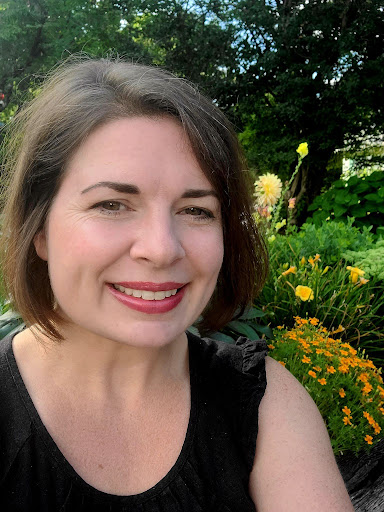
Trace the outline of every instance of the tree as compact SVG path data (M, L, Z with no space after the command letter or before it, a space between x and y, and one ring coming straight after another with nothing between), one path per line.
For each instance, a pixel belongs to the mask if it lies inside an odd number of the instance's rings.
M241 137L252 163L261 170L273 170L285 178L291 173L296 158L295 150L299 142L308 141L310 152L292 185L290 195L305 198L308 205L321 189L340 174L342 168L329 169L336 149L346 147L359 147L364 139L382 132L384 127L384 57L383 52L384 14L381 0L269 0L241 0L235 4L235 17L238 21L238 54L244 68L237 71L237 86L241 100L237 110L243 121L244 127Z

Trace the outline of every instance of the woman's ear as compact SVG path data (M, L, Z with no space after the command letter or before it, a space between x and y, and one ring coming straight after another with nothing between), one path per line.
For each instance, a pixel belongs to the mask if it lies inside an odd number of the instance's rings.
M39 257L43 260L48 261L47 240L45 229L45 227L44 226L35 236L33 241L36 252Z

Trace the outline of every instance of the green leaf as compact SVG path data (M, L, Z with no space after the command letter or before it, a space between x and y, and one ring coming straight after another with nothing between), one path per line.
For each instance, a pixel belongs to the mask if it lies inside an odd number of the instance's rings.
M265 316L265 313L259 309L252 307L245 311L243 314L238 320L251 320L257 318L261 318Z
M242 334L250 339L255 339L259 337L257 333L254 329L244 322L238 321L239 320L235 320L228 323L226 327L230 328L236 332Z
M382 202L382 198L376 193L372 193L364 196L364 199L369 201L378 202L378 203Z
M347 211L349 209L345 207L338 204L335 204L334 207L334 211L335 217L339 217L343 216Z
M354 206L350 209L350 213L354 218L365 217L366 215L366 209L360 205L356 205L358 206Z

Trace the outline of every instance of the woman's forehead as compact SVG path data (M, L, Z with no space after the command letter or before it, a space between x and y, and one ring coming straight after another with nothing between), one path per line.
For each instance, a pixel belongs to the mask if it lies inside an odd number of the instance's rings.
M140 117L139 118L119 119L99 127L91 133L79 148L75 151L70 160L62 183L83 190L102 182L110 182L134 185L140 190L148 188L154 189L171 188L187 190L192 189L212 189L212 186L202 170L193 152L188 139L182 127L176 120L165 118L156 119Z

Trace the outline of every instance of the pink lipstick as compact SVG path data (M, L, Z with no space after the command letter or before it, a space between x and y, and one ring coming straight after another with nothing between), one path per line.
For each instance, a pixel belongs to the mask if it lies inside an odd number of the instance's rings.
M137 311L148 314L159 314L168 312L177 307L177 306L181 301L185 293L186 285L182 283L172 282L161 283L141 282L121 282L113 284L108 284L108 288L117 300L128 307ZM136 290L146 292L164 292L177 289L177 291L174 295L156 300L148 300L128 294L115 287L122 287L132 290Z

